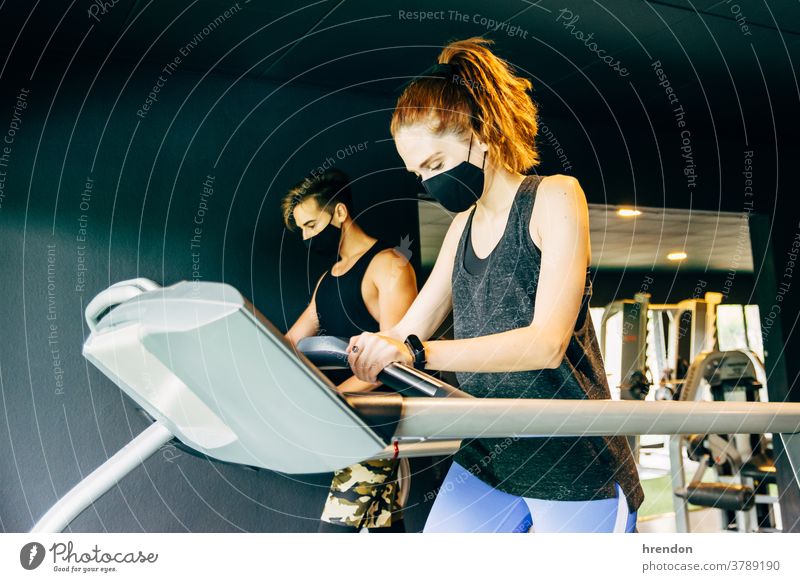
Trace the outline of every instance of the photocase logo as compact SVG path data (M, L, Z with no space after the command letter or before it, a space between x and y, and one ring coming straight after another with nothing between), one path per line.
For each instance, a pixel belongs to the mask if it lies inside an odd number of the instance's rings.
M404 258L406 262L409 261L412 255L412 252L410 248L411 242L410 237L407 235L401 238L400 245L395 246L393 250L400 256Z
M43 545L37 542L30 542L23 546L20 552L20 562L23 568L27 570L34 570L42 563L45 557L45 549Z
M396 283L402 278L408 266L412 253L410 248L411 242L410 237L407 235L401 238L400 244L393 247L394 255L391 265L391 275L390 273L391 282L390 287L393 288Z

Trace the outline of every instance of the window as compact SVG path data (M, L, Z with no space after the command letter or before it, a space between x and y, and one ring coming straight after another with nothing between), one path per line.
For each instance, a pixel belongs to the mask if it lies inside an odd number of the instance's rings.
M720 351L728 350L741 349L754 351L763 362L763 347L761 339L761 328L759 318L758 305L733 305L718 305L717 310L717 332Z

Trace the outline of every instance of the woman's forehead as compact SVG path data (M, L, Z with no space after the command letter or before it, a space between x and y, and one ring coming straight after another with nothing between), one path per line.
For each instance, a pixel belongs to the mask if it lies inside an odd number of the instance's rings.
M451 152L464 147L464 137L452 132L435 133L428 125L418 124L399 130L395 136L395 141L398 151L403 159L408 161L410 166L416 167L437 151Z

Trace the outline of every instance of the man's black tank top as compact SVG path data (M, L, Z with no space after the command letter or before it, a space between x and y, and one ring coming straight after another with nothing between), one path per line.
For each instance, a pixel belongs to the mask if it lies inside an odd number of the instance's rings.
M392 246L378 239L350 268L347 272L339 276L333 276L329 270L324 275L317 289L315 301L319 327L318 335L336 336L348 339L363 332L379 332L379 322L373 318L364 302L361 291L362 282L367 269L373 258L380 252ZM325 375L336 384L341 383L353 374L348 370L326 370Z
M633 456L626 436L610 437L571 437L478 439L464 440L454 459L491 486L514 495L541 499L574 501L612 498L616 496L614 481L618 482L626 497L630 513L639 509L644 497ZM471 274L465 267L465 254L470 238L473 209L458 245L452 276L454 339L489 335L531 325L541 263L541 252L530 237L529 226L540 176L528 176L523 181L515 196L504 233L479 274ZM550 369L495 373L457 372L460 388L476 397L574 399L611 399L599 347L589 311L591 281L588 268L584 293L575 327L563 360L558 368Z

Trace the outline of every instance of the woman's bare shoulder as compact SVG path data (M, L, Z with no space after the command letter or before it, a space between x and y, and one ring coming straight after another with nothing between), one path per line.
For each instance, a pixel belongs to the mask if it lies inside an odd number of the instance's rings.
M537 200L540 194L546 196L556 194L569 194L580 188L579 182L576 177L562 174L554 174L543 177L540 183L537 193Z
M571 222L586 212L586 198L576 177L560 174L554 174L543 178L538 188L529 226L531 238L538 247L543 248L543 238L542 234L546 226L552 224L559 218L565 218Z

